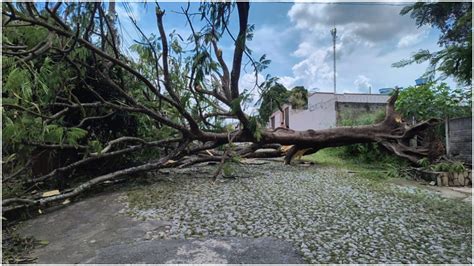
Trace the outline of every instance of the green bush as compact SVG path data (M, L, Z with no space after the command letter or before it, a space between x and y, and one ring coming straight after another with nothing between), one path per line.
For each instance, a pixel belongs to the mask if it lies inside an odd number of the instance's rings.
M382 161L389 161L388 155L379 144L375 143L362 143L360 144L356 144L345 146L343 148L343 156L345 156L358 159L365 162L369 162L377 160ZM353 126L368 125L377 123L383 121L385 114L383 110L377 112L364 114L354 119L342 118L340 124L343 126Z
M441 163L434 164L427 167L425 167L425 168L438 172L460 173L464 172L466 169L462 162L439 162Z
M438 83L430 82L420 86L411 86L401 90L395 105L396 109L406 121L412 121L413 119L418 122L431 118L436 118L440 119L466 117L471 116L472 102L471 98L472 94L472 90L459 88L455 89L451 89L446 83ZM439 123L429 130L432 135L442 141L445 139L445 123Z

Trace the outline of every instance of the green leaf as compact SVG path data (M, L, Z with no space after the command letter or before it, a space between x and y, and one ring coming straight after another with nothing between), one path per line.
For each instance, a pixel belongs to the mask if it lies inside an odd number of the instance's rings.
M52 124L54 125L50 125L46 126L46 130L44 138L45 141L53 143L61 143L63 139L64 134L64 130L62 127Z
M18 93L22 94L20 96L28 99L30 98L32 93L30 85L29 75L28 71L20 68L16 68L10 72L7 78L7 80L3 88L4 92L12 91Z
M37 243L40 245L48 245L49 243L49 241L47 240L37 240Z
M101 142L97 140L92 140L94 141L89 141L88 145L91 152L100 152L103 148L102 144Z
M5 117L3 120L4 126L2 132L2 136L4 141L9 142L13 142L16 140L17 132L19 131L15 124L14 123L9 117Z
M232 114L235 114L238 109L240 106L240 104L243 99L243 95L240 95L239 97L232 100L230 105Z
M86 136L88 132L88 131L85 130L80 128L71 128L67 130L66 135L66 139L67 143L74 145L76 145L78 140Z

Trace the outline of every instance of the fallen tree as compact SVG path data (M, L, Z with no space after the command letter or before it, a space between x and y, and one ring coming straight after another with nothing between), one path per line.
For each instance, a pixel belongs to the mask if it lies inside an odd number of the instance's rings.
M39 35L36 42L26 38L6 38L2 50L8 59L6 68L9 72L3 98L4 132L7 136L4 146L4 158L14 158L4 161L4 168L13 173L3 180L4 184L21 179L31 188L47 189L54 180L69 179L80 176L79 169L93 168L99 170L95 164L121 156L133 156L149 152L145 160L131 165L110 165L106 172L98 175L89 170L87 180L72 187L63 188L59 194L45 197L40 194L28 197L14 197L2 200L3 213L27 206L45 206L77 196L97 185L116 178L164 168L183 167L210 161L222 163L235 158L276 157L285 156L285 162L289 164L295 156L313 153L325 148L361 143L377 142L393 153L414 163L428 155L429 148L413 148L408 145L410 139L437 122L434 118L409 127L393 108L399 92L394 93L387 102L385 120L375 125L299 131L283 128L269 129L244 112L243 103L250 93L239 88L243 59L247 58L256 75L269 63L264 58L257 61L250 56L246 44L250 30L248 23L249 3L201 4L199 15L204 26L201 32L195 31L189 5L181 11L192 32L189 45L194 45L190 52L184 53L178 37L166 33L163 20L165 13L156 3L156 14L158 38L145 35L131 15L131 20L142 37L135 47L139 61L123 55L114 21L115 5L106 12L103 3L59 3L52 6L48 3L40 8L32 3L3 3L4 28L17 34L20 29L31 28L47 36L47 42ZM118 113L132 117L146 130L113 137L97 133L93 128ZM37 151L54 150L61 156L73 152L76 157L38 175L31 171L30 156ZM228 66L217 43L226 34L235 41L232 63ZM237 8L239 30L235 38L227 26L233 6ZM17 82L23 90L19 91L13 85L19 70L28 77L30 92ZM237 130L224 126L223 121L230 118L236 119L240 122ZM23 135L14 135L20 126L26 131ZM289 150L283 150L281 145L293 145ZM21 152L21 159L10 156ZM220 166L214 177L219 176ZM255 88L261 88L256 80ZM28 124L30 129L23 128Z

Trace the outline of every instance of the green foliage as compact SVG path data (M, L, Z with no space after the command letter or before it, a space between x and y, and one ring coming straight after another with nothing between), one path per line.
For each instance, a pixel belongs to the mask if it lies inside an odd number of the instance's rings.
M224 162L222 169L223 176L226 177L230 177L234 175L234 168L232 166L232 162Z
M270 117L272 113L282 108L283 104L291 104L293 109L303 109L307 108L308 100L308 93L306 89L302 86L298 86L289 91L281 84L274 79L270 79L263 85L264 89L260 99L257 103L260 104L259 110L259 121L263 124L267 124Z
M338 122L340 126L350 126L369 125L377 123L383 121L383 120L385 116L385 111L383 110L379 110L379 111L360 114L351 111L343 112L340 117L341 117L340 121Z
M243 96L242 95L236 98L231 101L230 106L232 114L234 114L235 115L243 99Z
M459 173L461 173L465 171L466 169L463 163L461 162L439 162L441 163L434 164L427 167L426 168L433 171L440 172Z
M260 72L267 68L271 62L271 60L267 59L265 54L261 56L261 58L257 61L255 66L258 72Z
M252 116L252 117L249 118L249 129L252 133L253 137L258 141L260 141L263 131L263 129L259 122L257 117Z
M387 177L392 178L396 178L400 176L400 169L397 165L391 164L387 164L387 171L386 173Z
M7 115L7 112L4 112L4 118L3 133L2 135L4 143L8 143L13 146L11 148L15 145L20 144L25 141L36 142L42 140L44 135L43 132L43 125L40 118L36 118L29 116L18 116L12 115L11 117Z
M96 140L93 140L88 142L89 152L94 153L100 153L103 148L102 143L100 141Z
M386 170L385 175L385 177L390 178L397 178L412 179L414 178L414 174L408 166L406 162L400 162L400 161L396 163L386 163L385 166Z
M422 159L418 161L418 163L423 169L439 172L460 173L465 171L467 169L466 168L462 162L457 161L451 162L453 161L447 161L431 164L427 157Z
M36 240L32 237L24 237L15 231L18 230L18 226L4 226L2 229L2 263L7 264L35 263L36 259L31 257L32 250L40 244L38 240Z
M431 162L430 162L428 158L423 158L421 159L417 162L420 166L425 167L429 166Z
M204 16L207 15L209 20L212 21L216 31L218 31L220 36L224 32L226 25L228 25L232 9L234 3L228 2L221 3L215 2L205 2L198 8L201 13L201 18L204 19Z
M369 162L381 160L388 160L388 154L376 143L362 143L360 144L356 144L345 146L343 148L346 156L359 157L362 161ZM385 112L382 110L378 112L364 114L355 119L351 119L345 118L341 120L341 126L352 126L369 125L381 122L384 118Z
M32 94L31 83L29 77L30 76L27 70L19 68L14 68L8 75L7 80L3 88L5 91L9 91L13 93L17 97L29 101L31 100Z
M326 148L306 157L303 159L315 162L319 166L327 166L342 169L347 169L355 172L356 175L367 179L377 181L389 178L393 178L404 177L407 173L406 168L407 170L408 163L397 157L387 156L371 161L367 161L363 158L358 156L349 156L344 147L336 147L332 148Z
M420 86L412 86L401 90L396 103L396 109L401 115L407 119L411 119L412 116L418 121L424 120L430 118L436 118L443 119L449 117L451 118L469 116L471 115L472 102L471 98L472 90L451 89L444 83L436 84L431 82Z
M306 109L308 105L308 91L302 86L298 86L293 88L290 92L289 97L289 102L291 105L293 109Z
M285 103L287 99L287 92L286 88L282 85L278 83L271 84L271 80L269 83L265 84L266 87L263 92L260 99L259 116L260 122L266 124L271 114L275 111L282 107L280 106Z
M238 163L240 163L242 159L241 156L237 155L233 155L231 158L231 162Z
M68 128L66 131L66 139L67 143L73 145L77 145L79 140L83 138L87 135L88 131L85 130L80 128L72 127L74 128Z
M472 2L417 2L402 9L400 13L402 15L410 14L411 18L415 19L416 25L419 27L427 25L438 28L441 32L438 43L443 49L436 52L431 52L428 50L421 50L414 54L411 58L403 60L392 65L396 67L402 67L414 63L420 63L428 61L430 66L424 76L432 79L437 71L443 74L440 78L444 78L451 76L464 85L471 86L472 70Z
M93 96L88 88L93 88L104 98L113 102L118 102L123 100L120 95L109 88L104 88L104 83L98 83L99 77L98 73L93 73L86 67L91 65L92 55L87 48L82 47L71 38L55 35L43 27L26 25L19 27L13 26L18 22L13 21L2 30L3 43L10 46L26 46L25 50L41 47L46 41L50 41L52 48L38 53L26 60L19 58L28 55L18 56L4 53L2 57L3 62L2 69L2 101L4 105L2 109L2 154L5 158L12 154L16 155L16 160L9 165L3 165L6 173L10 173L31 159L33 152L42 151L36 144L82 145L89 142L100 144L137 128L121 121L127 120L127 115L117 112L103 120L89 120L78 129L77 125L86 117L95 116L102 116L111 112L109 108L71 108L67 110L59 104L99 101ZM131 90L143 89L129 75L124 75L116 68L110 68L110 75L114 79L119 76L124 85ZM80 17L87 18L87 9L73 11ZM74 48L62 55L59 51L63 49L67 50L71 44L75 44ZM118 130L109 125L114 124L119 124ZM21 174L30 175L30 168ZM73 30L76 25L69 25ZM89 4L84 2L83 7Z
M53 125L47 125L45 128L45 132L44 139L46 142L55 143L62 143L62 142L64 135L64 128L61 127L55 124L51 124Z

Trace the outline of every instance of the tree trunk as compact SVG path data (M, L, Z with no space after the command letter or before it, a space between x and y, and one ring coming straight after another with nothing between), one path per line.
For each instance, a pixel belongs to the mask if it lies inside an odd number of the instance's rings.
M306 149L305 154L315 153L322 148L343 146L360 143L370 143L375 142L379 143L395 154L416 164L422 158L428 155L428 149L416 149L404 144L418 133L433 125L439 121L436 119L432 119L410 126L406 122L402 121L401 117L395 110L394 105L399 93L395 91L395 94L389 98L387 105L385 118L382 122L372 125L348 127L341 127L319 130L313 130L297 131L280 127L276 129L272 130L267 129L263 131L261 139L257 140L252 136L244 132L240 132L233 142L251 142L263 144L277 143L283 145L295 145L287 152L286 161L288 164L295 154L300 150ZM227 134L223 133L209 133L203 135L199 140L210 141L226 142Z

